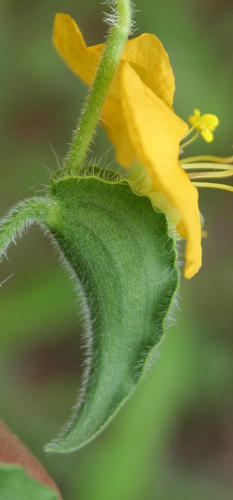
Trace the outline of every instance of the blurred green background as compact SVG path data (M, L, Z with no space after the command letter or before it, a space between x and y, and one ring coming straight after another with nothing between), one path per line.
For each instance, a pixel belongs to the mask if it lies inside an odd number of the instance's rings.
M83 353L79 346L81 329L71 281L59 264L55 251L37 228L32 228L8 254L9 260L0 266L0 283L8 279L0 288L0 414L45 466L56 481L66 500L197 500L230 500L233 496L231 471L232 447L230 393L231 372L230 337L232 325L232 294L233 272L232 259L233 237L231 232L233 199L230 192L200 191L200 204L209 238L203 241L204 265L199 274L189 282L182 280L177 304L170 319L167 335L155 365L142 385L103 434L86 448L69 456L45 456L42 445L56 436L74 405L82 371ZM48 180L48 175L65 152L86 92L85 88L68 69L56 53L51 43L52 24L55 12L67 12L77 20L89 44L102 41L107 28L102 22L103 6L99 0L19 0L0 0L1 31L0 120L1 162L0 206L1 216L17 201L42 191ZM217 114L221 120L212 145L204 144L201 140L190 148L189 154L208 153L226 156L232 154L231 117L231 59L233 11L229 0L135 0L136 35L142 32L157 33L168 51L176 78L175 111L186 120L195 107ZM100 128L93 149L93 155L106 163L113 161L113 150Z

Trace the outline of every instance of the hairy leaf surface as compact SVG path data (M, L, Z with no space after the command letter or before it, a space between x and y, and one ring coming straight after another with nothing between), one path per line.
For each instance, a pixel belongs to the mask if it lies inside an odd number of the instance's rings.
M133 391L144 370L145 364L154 348L160 342L163 332L163 323L177 285L177 272L174 266L175 255L173 242L167 233L166 216L153 210L148 198L135 195L126 182L109 183L95 178L69 178L55 183L52 190L53 201L57 202L57 208L52 213L49 226L70 267L77 277L81 286L86 315L87 368L84 377L82 394L72 419L62 436L48 447L52 451L64 452L74 450L84 445L99 433Z
M60 250L62 258L75 280L84 315L86 358L82 389L75 409L71 419L60 436L46 447L47 451L68 452L78 449L93 439L110 421L135 388L142 376L153 352L163 337L163 324L177 287L178 277L175 261L174 241L168 236L166 216L154 210L148 198L134 194L126 181L110 181L92 176L82 177L64 178L53 183L48 196L44 198L33 198L16 207L0 225L0 255L5 252L10 242L30 224L36 222L49 231Z

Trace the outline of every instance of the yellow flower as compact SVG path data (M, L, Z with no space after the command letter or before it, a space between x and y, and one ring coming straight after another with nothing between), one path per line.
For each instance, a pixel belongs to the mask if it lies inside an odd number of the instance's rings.
M161 199L159 205L174 211L178 232L187 240L185 255L186 259L185 272L185 277L190 278L198 271L201 265L201 225L198 204L198 192L179 162L179 145L181 140L189 131L187 124L174 113L172 106L175 87L173 74L166 51L157 37L151 34L143 34L126 43L117 71L110 88L102 113L101 122L115 146L117 159L123 167L128 168L139 163L144 166L147 182L141 184L140 190L151 197L152 201L156 203L156 197ZM95 76L104 48L104 44L87 47L80 31L76 23L69 15L57 14L55 19L53 40L57 50L71 68L87 85L91 85Z
M213 132L219 123L218 117L216 115L212 114L207 114L201 115L199 110L198 109L194 109L194 111L193 115L189 117L189 121L192 126L198 131L200 131L202 136L206 142L212 142L214 137L213 136Z

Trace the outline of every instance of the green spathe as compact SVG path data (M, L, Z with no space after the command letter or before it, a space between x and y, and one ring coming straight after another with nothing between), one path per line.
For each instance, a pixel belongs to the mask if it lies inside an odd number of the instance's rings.
M154 349L159 343L163 334L163 324L177 286L178 274L174 264L175 260L174 241L168 236L166 218L164 214L154 211L147 197L135 195L125 181L109 181L91 176L64 178L52 184L48 198L38 199L39 209L35 209L36 199L33 200L33 212L30 216L48 229L57 243L68 266L77 280L79 297L82 301L85 315L87 355L87 363L80 400L70 422L61 436L46 447L46 451L61 452L70 452L83 446L94 438L107 424L130 395L143 374L146 364ZM9 233L10 218L5 224ZM26 210L26 204L18 210ZM0 242L4 227L0 231Z

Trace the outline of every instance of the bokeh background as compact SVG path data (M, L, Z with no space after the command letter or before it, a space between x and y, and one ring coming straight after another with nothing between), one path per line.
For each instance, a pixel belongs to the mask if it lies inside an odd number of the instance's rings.
M200 204L209 238L203 241L204 265L199 274L189 282L181 281L177 308L174 312L157 362L142 385L103 434L85 449L67 456L45 456L42 445L56 436L75 401L82 371L83 352L80 348L81 329L71 281L59 264L53 249L38 228L32 228L8 254L9 260L1 264L0 272L0 414L46 467L59 486L66 500L197 500L230 500L233 496L231 471L232 447L230 396L231 392L231 372L230 335L232 328L233 239L231 230L233 201L231 193L203 189L200 193ZM99 0L0 0L1 29L0 34L1 69L0 78L0 134L1 148L0 207L1 217L16 202L44 190L49 175L64 154L87 90L66 67L56 53L51 43L52 23L56 12L69 12L79 23L89 44L101 42L106 32L102 19L103 6ZM142 32L157 33L168 51L176 78L175 111L186 120L196 106L203 112L214 112L219 116L220 126L216 131L214 144L208 145L200 140L190 148L189 154L208 153L226 156L232 154L231 117L231 56L233 11L229 0L135 0L136 35ZM114 161L113 150L100 128L93 149L93 155L106 163Z

